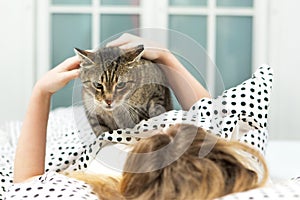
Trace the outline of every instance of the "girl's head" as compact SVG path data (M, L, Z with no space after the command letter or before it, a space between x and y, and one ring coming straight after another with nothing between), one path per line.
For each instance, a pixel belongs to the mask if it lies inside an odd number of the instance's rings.
M167 131L139 141L128 156L124 169L124 173L120 180L107 178L94 179L82 176L77 178L81 179L92 185L95 191L101 199L159 199L211 199L223 196L231 193L243 191L259 187L264 185L268 176L268 171L264 160L259 153L246 145L238 142L228 141L218 138L200 128L189 125L178 125L168 128ZM259 177L255 169L257 165L261 165L264 171L263 177Z
M258 152L239 142L226 141L206 132L202 129L189 125L176 125L168 129L165 134L158 134L143 140L136 144L132 152L140 154L129 154L124 170L123 177L120 183L120 193L127 199L211 199L235 192L243 191L262 186L266 182L268 174L264 160ZM262 178L259 178L257 173L253 170L258 163L256 160L251 158L252 155L258 159L263 167L265 172ZM154 152L158 152L150 156L138 156L142 153ZM138 171L137 167L149 172L141 173L133 173L129 171ZM165 161L173 161L167 167ZM247 152L248 156L244 157Z

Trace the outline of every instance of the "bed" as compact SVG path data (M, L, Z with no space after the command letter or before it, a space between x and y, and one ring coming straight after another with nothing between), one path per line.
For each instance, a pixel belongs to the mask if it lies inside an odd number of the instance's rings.
M261 67L251 78L238 86L225 91L222 96L215 99L202 99L195 103L189 112L185 113L192 121L195 115L201 116L201 119L207 120L207 124L201 121L202 128L209 130L213 123L219 124L220 120L226 124L232 124L229 126L215 126L219 129L214 129L215 133L220 133L220 137L231 139L237 139L241 141L247 141L260 151L266 154L266 159L270 169L270 181L265 187L238 193L228 195L220 199L300 199L300 178L296 178L300 173L299 160L294 159L300 152L299 146L300 142L278 141L269 141L267 150L266 148L267 129L267 117L263 118L260 116L266 116L269 101L269 97L271 86L267 84L272 82L271 78L272 74L269 67ZM83 158L79 154L83 155L89 149L82 146L82 136L77 126L78 126L74 118L74 107L60 108L50 112L48 127L47 142L51 149L47 149L46 160L46 168L51 171L72 170L72 166L78 169L82 168ZM11 184L11 180L13 156L21 125L21 121L8 121L0 123L0 154L1 158L0 167L1 171L0 176L1 181L0 200L5 190ZM108 167L97 159L86 158L88 165L83 167L91 173L119 174L122 172ZM118 144L102 148L100 152L95 151L100 158L105 156L112 157L114 162L121 166L125 160L126 156L117 152L115 154L110 148L123 150L124 145ZM265 93L264 101L257 105L264 106L266 110L255 111L250 103L249 108L245 108L244 101L236 100L236 95L245 95L245 90L249 97L257 95L257 99L261 99L260 89ZM154 127L152 123L160 123L170 114L180 114L180 111L169 112L140 123L137 129L131 129L132 138L136 136L137 131L139 135L143 134L145 127ZM128 137L127 131L115 130L108 134L107 140L104 132L100 142L117 142L120 135ZM241 122L240 126L245 125L246 129L242 128L236 133L236 124ZM217 112L212 119L212 114L220 104L222 113ZM176 123L171 116L170 122L166 122L169 126ZM78 163L74 165L70 165L70 161L77 159ZM91 143L97 143L100 139L98 138ZM227 114L230 110L237 114ZM227 103L224 100L229 95L232 99L226 99ZM225 103L228 110L224 110ZM200 121L194 120L194 123L199 123ZM59 146L68 143L65 147ZM256 117L251 113L256 112ZM96 136L91 133L91 138ZM68 148L76 146L80 148ZM94 144L88 147L93 148ZM212 110L208 112L210 106ZM179 117L175 120L184 118ZM256 136L258 139L253 141ZM69 154L63 152L69 152Z
M297 175L300 175L300 159L295 159L294 155L300 155L300 141L271 141L268 142L268 147L266 153L266 158L270 173L270 183L266 187L241 193L233 194L220 198L225 200L230 199L300 199L300 179L297 180ZM3 147L8 146L15 147L21 125L21 121L8 121L0 123L0 146ZM99 172L112 175L119 175L120 171L111 168L95 159L90 164L88 168L88 172L93 173L97 173ZM53 112L52 118L60 117L55 115L59 115L64 112L68 113L72 112L70 108L61 108ZM116 162L121 163L125 161L125 157L121 155L112 153ZM112 147L109 146L101 151L99 155L111 153ZM60 128L65 129L65 127L51 127L57 130ZM117 148L124 148L121 144ZM293 177L294 181L290 181Z

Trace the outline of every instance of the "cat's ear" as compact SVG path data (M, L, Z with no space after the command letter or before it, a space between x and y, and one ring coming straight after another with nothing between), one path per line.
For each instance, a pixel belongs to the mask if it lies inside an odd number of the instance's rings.
M91 65L95 64L93 60L94 60L95 54L92 52L86 50L82 50L77 48L74 48L74 51L77 55L82 63L83 64L87 65Z
M128 49L125 50L125 53L127 60L128 63L132 63L140 60L144 52L144 46L142 45L138 45L138 46Z

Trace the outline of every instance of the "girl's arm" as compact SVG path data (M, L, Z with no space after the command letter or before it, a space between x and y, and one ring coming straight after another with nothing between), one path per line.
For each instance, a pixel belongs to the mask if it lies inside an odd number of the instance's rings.
M36 84L33 89L27 112L23 124L17 146L14 167L14 183L25 181L25 180L34 176L43 174L44 172L45 157L47 124L51 97L53 93L54 93L66 85L69 81L78 77L79 75L79 61L75 56L66 60L62 63L45 74Z
M173 91L183 110L189 110L191 106L195 103L200 99L206 97L210 97L209 93L190 73L178 60L172 53L168 52L162 52L157 60L157 62L164 64L166 67L162 68L164 72Z
M144 45L145 49L143 56L144 58L155 61L164 65L162 68L167 78L170 85L183 109L186 110L190 109L191 106L200 99L206 97L210 97L209 93L189 72L177 59L174 55L165 48L162 47L158 44L148 40L126 33L120 37L113 41L107 44L107 46L118 46L125 49L142 44Z

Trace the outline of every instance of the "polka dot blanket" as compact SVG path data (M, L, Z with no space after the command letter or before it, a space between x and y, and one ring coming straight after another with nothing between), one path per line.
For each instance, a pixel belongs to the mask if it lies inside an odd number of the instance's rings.
M228 140L237 140L248 144L259 151L264 154L268 137L267 124L273 73L271 68L267 66L262 66L250 78L239 85L225 91L218 97L214 99L204 98L195 103L189 111L174 110L141 122L131 129L122 129L104 133L96 138L91 129L78 124L74 118L74 108L61 108L50 112L47 137L46 170L44 174L34 178L24 183L13 184L13 159L16 146L16 139L10 139L6 144L2 144L0 150L0 177L1 181L0 194L0 199L77 199L99 199L92 191L90 186L80 181L65 176L57 172L66 171L85 171L93 160L95 159L104 145L111 143L117 143L130 144L136 142L139 138L148 137L146 131L167 128L172 125L179 123L192 124L205 129L219 136ZM300 195L300 183L299 179L295 179L284 182L240 193L233 194L226 196L220 199L297 199ZM10 131L7 129L3 128L0 123L0 129ZM17 123L17 129L19 130L21 124Z

